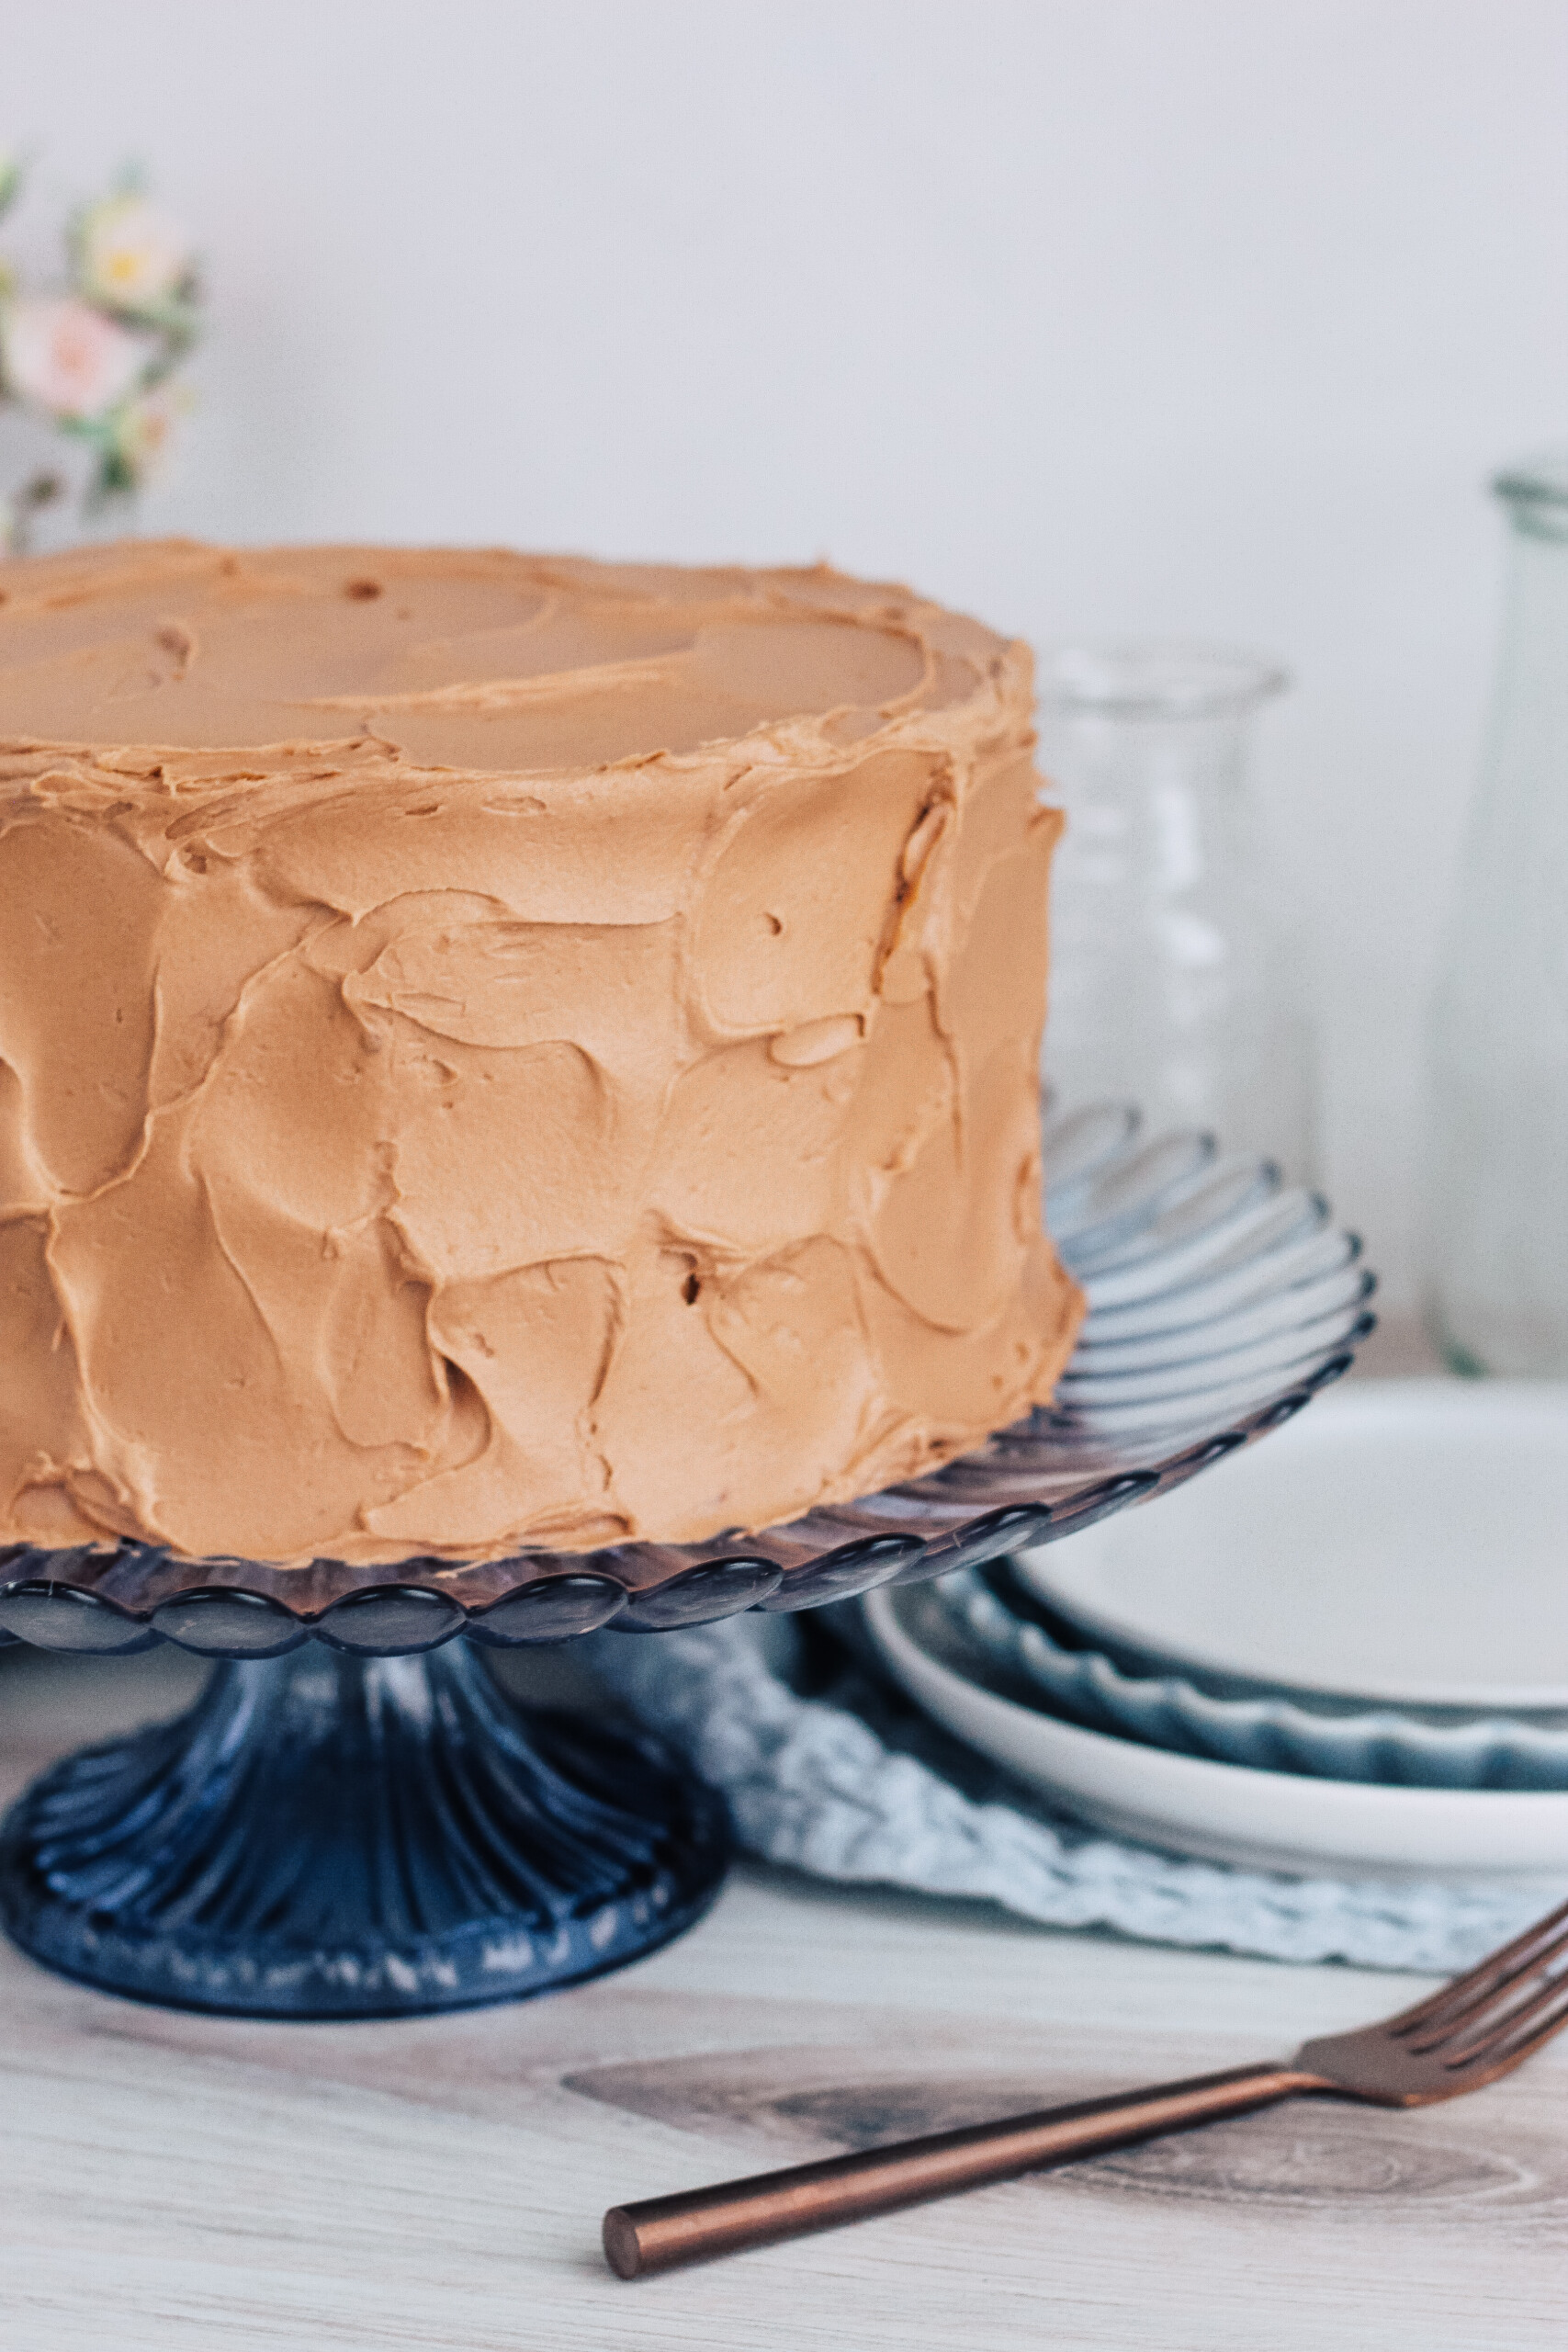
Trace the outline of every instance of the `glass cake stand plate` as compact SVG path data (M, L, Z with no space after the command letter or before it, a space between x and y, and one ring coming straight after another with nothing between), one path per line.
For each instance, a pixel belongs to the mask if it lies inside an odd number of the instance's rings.
M291 1571L235 1559L183 1560L152 1546L0 1553L0 1642L118 1656L166 1642L219 1662L205 1693L185 1717L62 1759L26 1792L0 1830L0 1920L23 1949L66 1975L164 2005L291 2018L413 2014L516 1997L598 1973L657 1947L699 1917L722 1881L728 1841L721 1802L655 1742L517 1708L485 1669L482 1652L560 1641L604 1626L640 1635L756 1609L792 1611L1038 1546L1167 1491L1282 1424L1344 1370L1368 1330L1373 1278L1320 1197L1282 1184L1276 1169L1191 1133L1145 1138L1136 1111L1108 1103L1052 1121L1045 1131L1048 1219L1062 1259L1086 1291L1089 1308L1055 1400L935 1473L750 1537L695 1545L620 1544L586 1555L532 1552L472 1567L425 1558L367 1571L325 1559Z

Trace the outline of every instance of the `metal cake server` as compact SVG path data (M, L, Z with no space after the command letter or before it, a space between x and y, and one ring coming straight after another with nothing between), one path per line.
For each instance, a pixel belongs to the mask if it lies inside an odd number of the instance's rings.
M1478 2088L1510 2072L1568 2023L1568 1903L1446 1986L1382 2023L1307 2042L1293 2058L1026 2114L612 2209L604 2217L604 2247L613 2270L628 2278L859 2220L1313 2093L1392 2107L1421 2107Z

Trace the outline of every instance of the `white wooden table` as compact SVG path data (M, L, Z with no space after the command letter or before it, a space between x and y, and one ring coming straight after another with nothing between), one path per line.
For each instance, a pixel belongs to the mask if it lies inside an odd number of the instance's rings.
M1155 2352L1519 2352L1568 2341L1568 2044L1502 2085L1425 2115L1300 2104L1168 2143L689 2273L624 2285L604 2269L596 2241L604 2205L904 2132L1288 2051L1301 2036L1368 2018L1413 1996L1413 1979L1188 1954L1026 1928L989 1912L897 1897L840 1895L780 1874L741 1870L708 1920L673 1948L613 1978L541 2001L441 2019L358 2026L260 2026L160 2012L72 1987L0 1947L0 2343L10 2352L328 2352L339 2346L491 2352L658 2347L1091 2347ZM0 1660L0 1802L56 1750L180 1703L200 1670L172 1655L71 1667L14 1653Z

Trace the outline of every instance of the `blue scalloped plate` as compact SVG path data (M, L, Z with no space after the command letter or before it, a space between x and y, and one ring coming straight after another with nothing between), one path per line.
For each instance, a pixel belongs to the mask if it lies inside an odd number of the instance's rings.
M1392 1786L1524 1792L1568 1791L1568 1715L1430 1720L1397 1708L1314 1708L1284 1696L1229 1699L1213 1695L1179 1675L1141 1676L1124 1671L1098 1650L1067 1646L1003 1572L961 1570L935 1587L946 1612L992 1664L1035 1696L1045 1709L1086 1726L1175 1752L1265 1770Z

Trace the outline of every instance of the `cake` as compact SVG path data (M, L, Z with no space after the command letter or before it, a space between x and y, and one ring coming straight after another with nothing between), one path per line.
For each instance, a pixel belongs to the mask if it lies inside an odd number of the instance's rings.
M135 1540L191 1558L470 1561L758 1529L931 1470L1050 1396L1081 1306L1042 1231L1035 1062L1044 1001L1047 864L1060 818L1038 800L1028 651L902 589L815 571L702 571L477 552L328 547L234 551L168 540L0 564L0 1542L54 1548Z

